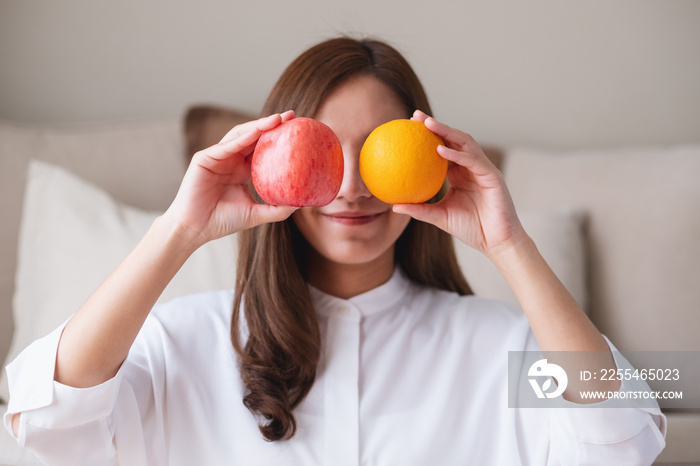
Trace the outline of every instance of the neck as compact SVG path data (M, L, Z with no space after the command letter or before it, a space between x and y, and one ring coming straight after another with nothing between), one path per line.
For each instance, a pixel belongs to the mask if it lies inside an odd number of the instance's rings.
M309 259L308 269L309 275L308 280L311 285L323 292L344 299L348 299L373 289L387 282L392 276L394 269L394 251L392 247L379 257L367 263L359 264L344 264L330 261L320 255L312 249Z

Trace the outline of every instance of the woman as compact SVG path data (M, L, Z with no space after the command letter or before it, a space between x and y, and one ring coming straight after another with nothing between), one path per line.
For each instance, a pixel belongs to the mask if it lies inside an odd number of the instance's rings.
M658 409L602 409L508 410L506 399L507 351L597 351L606 367L616 367L608 344L555 277L520 224L503 179L470 136L434 120L419 80L399 53L381 42L341 38L324 42L308 50L289 66L274 88L262 113L272 115L234 128L219 143L195 155L172 206L154 224L136 248L66 325L27 349L9 368L12 397L5 420L21 441L51 464L428 464L579 464L582 459L591 464L651 463L663 445L664 418ZM345 165L343 184L335 200L325 207L297 208L257 204L249 192L249 157L261 133L297 116L311 116L331 126L342 143ZM438 153L449 161L449 191L439 203L388 206L371 195L359 177L358 154L367 134L384 122L412 116L446 141ZM190 254L207 241L241 231L241 248L235 291L207 292L153 308L160 293ZM456 265L450 234L484 253L498 266L518 297L526 317L515 315L499 303L474 298ZM566 400L578 401L573 390L566 390ZM619 383L612 382L603 388L617 391Z

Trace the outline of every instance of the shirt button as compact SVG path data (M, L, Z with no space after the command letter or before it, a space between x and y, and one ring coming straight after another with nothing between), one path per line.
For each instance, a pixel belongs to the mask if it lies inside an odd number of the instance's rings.
M350 309L348 305L344 304L339 306L339 310L342 314L346 314L348 313Z

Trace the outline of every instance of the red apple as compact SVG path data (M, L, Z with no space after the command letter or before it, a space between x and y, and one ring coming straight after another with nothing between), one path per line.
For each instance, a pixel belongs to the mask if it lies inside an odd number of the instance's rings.
M343 157L341 145L337 137L330 127L314 119L299 117L288 121L262 134L255 148L251 162L251 171L253 186L262 200L271 205L308 206L321 206L329 204L337 195L341 186L343 175Z

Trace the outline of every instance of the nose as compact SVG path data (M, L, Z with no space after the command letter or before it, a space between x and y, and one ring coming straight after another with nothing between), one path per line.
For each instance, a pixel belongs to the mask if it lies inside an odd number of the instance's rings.
M361 177L359 169L359 157L360 149L352 147L343 147L344 167L343 179L340 190L337 197L345 199L346 201L353 202L361 199L368 198L372 196Z

